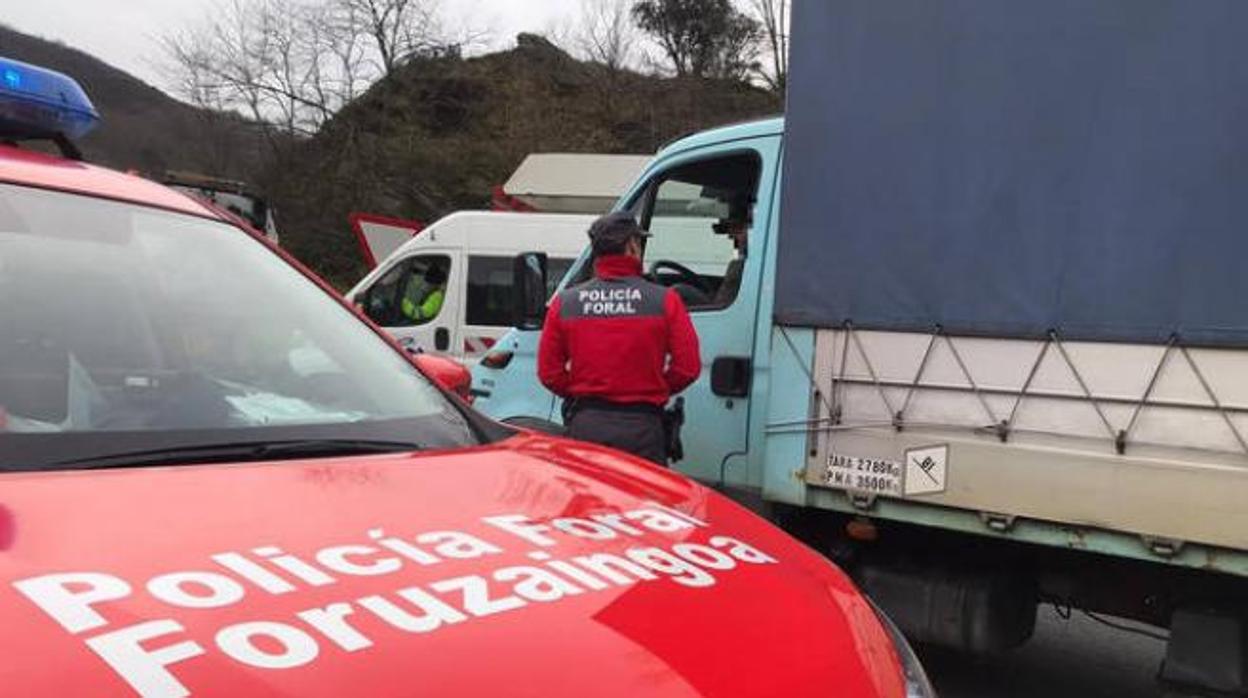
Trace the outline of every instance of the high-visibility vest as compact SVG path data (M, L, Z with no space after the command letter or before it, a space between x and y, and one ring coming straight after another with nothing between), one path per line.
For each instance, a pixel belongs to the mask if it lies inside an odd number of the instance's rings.
M402 299L401 308L404 315L415 322L426 322L433 319L438 315L445 300L445 289L437 287L424 296L423 300L418 303L407 296Z

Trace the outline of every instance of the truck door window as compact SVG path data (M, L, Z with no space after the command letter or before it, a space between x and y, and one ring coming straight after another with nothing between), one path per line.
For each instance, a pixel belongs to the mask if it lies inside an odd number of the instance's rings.
M658 283L675 288L692 311L728 308L737 295L748 250L748 238L760 168L758 156L747 154L714 159L681 166L665 174L651 190L642 223L652 235L646 244L645 261L648 271Z
M466 321L467 325L506 327L512 325L513 295L513 257L474 256L469 259ZM559 282L575 260L568 258L552 258L548 258L547 294L552 295Z
M385 273L365 294L364 310L374 322L387 327L405 327L421 325L432 321L440 314L447 292L447 282L451 269L451 259L444 255L417 255L404 260Z

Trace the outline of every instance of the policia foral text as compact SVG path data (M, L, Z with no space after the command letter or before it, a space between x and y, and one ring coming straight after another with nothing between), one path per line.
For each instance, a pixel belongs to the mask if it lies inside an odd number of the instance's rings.
M698 338L684 303L675 290L642 279L642 240L649 235L628 213L618 212L599 218L589 229L595 260L595 278L558 293L548 310L539 347L538 372L541 383L569 404L567 425L570 437L617 448L666 466L669 453L663 411L668 399L696 381L701 369Z

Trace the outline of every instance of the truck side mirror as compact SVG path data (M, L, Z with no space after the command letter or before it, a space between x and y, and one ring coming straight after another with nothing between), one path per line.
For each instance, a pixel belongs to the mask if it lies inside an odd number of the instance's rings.
M541 329L545 318L547 295L547 254L540 252L527 252L516 256L513 265L513 291L514 295L513 326L526 330Z

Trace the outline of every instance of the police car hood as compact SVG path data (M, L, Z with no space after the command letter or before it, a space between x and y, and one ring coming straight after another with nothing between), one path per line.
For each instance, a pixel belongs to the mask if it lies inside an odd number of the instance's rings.
M0 684L7 695L575 696L811 695L900 696L897 656L868 604L840 572L813 552L723 497L680 476L597 447L526 434L493 446L467 450L273 463L0 475Z

